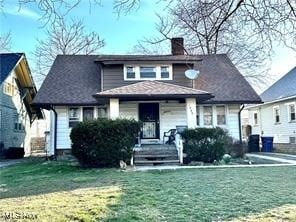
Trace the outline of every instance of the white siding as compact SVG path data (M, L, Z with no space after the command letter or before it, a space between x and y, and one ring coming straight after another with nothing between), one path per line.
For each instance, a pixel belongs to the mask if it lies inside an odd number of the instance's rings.
M129 119L133 119L138 120L138 103L134 102L129 102L131 103L120 103L119 108L119 117L122 118Z
M152 101L159 103L160 131L160 140L162 140L163 134L169 130L174 129L179 125L183 126L187 126L186 105L185 103L181 103L177 101ZM55 107L56 111L58 115L57 126L57 149L71 149L71 143L70 136L71 128L69 128L68 117L68 107ZM239 105L225 105L226 109L226 125L220 126L228 130L232 137L238 140L239 138L238 114L239 110ZM122 118L133 119L138 120L138 107L140 102L121 102L119 105L119 117ZM51 140L52 142L54 133L53 128L54 120L54 116L52 113L51 118ZM203 113L203 106L199 106L200 112L200 119L201 125L198 127L204 127L202 119ZM217 126L217 118L213 116L213 126L206 126L211 127ZM216 113L216 105L213 105L213 115L217 114ZM79 110L82 110L81 106ZM51 143L53 146L53 142Z
M68 117L68 107L57 107L56 110L58 118L57 119L57 149L71 149L71 141L70 136L71 128L69 128Z
M288 100L270 104L266 104L259 107L249 108L249 116L250 124L252 127L252 134L257 134L265 136L274 136L274 143L289 143L289 137L292 136L296 137L296 122L289 122L288 109L288 103L296 102L296 100ZM273 107L279 106L280 110L280 123L275 124L275 120L273 114ZM256 127L253 122L252 116L255 110L259 111L258 112L259 123Z
M239 140L239 124L238 115L240 108L240 106L238 105L228 105L228 116L227 114L226 119L227 125L226 130L227 128L230 134L234 139Z
M160 134L161 140L164 133L171 129L175 129L177 125L183 125L187 126L186 107L186 103L181 103L175 102L173 103L160 103Z

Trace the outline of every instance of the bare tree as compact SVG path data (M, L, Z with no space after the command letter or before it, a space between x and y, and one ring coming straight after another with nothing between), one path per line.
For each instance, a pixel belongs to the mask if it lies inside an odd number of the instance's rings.
M46 34L47 38L44 40L37 39L37 46L33 54L34 54L36 62L36 66L35 73L40 77L44 78L52 64L54 60L58 54L66 54L70 55L83 54L85 55L98 53L99 49L100 49L105 45L104 40L101 39L97 33L93 32L87 32L84 25L82 21L77 21L71 20L68 25L63 19L59 19L55 21L55 23L51 24L50 28L46 30Z
M160 44L175 36L183 36L186 41L185 51L189 54L208 54L227 53L232 60L252 84L258 85L266 80L263 77L267 74L266 69L261 69L270 62L270 57L274 42L285 44L287 46L295 49L296 37L295 33L296 29L296 20L294 8L296 3L290 1L284 2L272 0L189 0L180 0L175 6L170 8L168 16L159 16L159 21L156 26L159 36L146 39L136 48L143 52L147 43L154 44Z
M11 33L9 32L7 33L3 33L5 34L0 35L0 52L9 52L11 48Z

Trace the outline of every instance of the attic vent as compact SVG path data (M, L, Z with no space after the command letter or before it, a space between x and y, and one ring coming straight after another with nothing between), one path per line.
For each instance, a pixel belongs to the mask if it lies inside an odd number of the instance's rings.
M296 142L296 137L289 137L289 143L291 144L295 144Z

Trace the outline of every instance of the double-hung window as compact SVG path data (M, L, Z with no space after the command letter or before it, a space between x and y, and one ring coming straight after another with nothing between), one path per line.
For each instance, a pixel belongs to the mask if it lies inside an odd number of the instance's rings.
M295 104L289 104L288 107L289 114L289 118L290 122L291 122L296 120L295 115Z
M154 66L141 66L140 69L140 78L144 79L146 78L150 78L155 79L156 77L156 67Z
M274 122L277 124L278 123L280 123L280 110L279 106L275 106L277 107L273 107L274 118Z
M129 79L135 79L136 77L135 67L131 66L127 66L126 69L126 78Z
M84 107L83 110L83 121L92 120L94 119L94 108L92 107Z
M254 125L258 125L258 114L259 113L255 112L253 114L253 123Z
M80 109L78 108L69 108L69 127L71 128L75 126L79 123L80 119Z
M213 115L212 106L205 106L203 107L204 113L204 125L207 125L208 126L213 124Z
M225 125L226 123L226 115L225 106L216 106L217 118L217 125Z

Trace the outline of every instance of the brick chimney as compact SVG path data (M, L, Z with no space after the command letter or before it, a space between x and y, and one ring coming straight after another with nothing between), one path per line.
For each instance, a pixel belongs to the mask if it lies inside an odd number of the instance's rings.
M172 55L184 55L184 39L181 37L177 37L179 38L172 38L171 41L171 51Z

